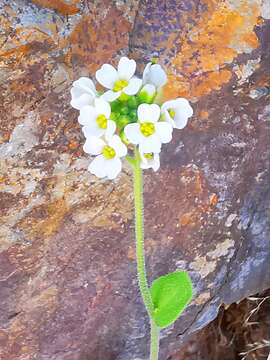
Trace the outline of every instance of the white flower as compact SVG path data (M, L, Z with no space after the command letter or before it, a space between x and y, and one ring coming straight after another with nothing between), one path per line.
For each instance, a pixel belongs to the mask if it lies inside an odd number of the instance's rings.
M139 144L142 153L159 153L161 149L161 144L170 142L172 138L172 126L166 122L158 122L160 115L160 107L156 104L141 104L138 108L138 117L139 123L135 123L129 124L124 128L124 132L129 142L136 145Z
M126 156L127 152L127 148L122 142L118 135L114 135L110 137L105 137L105 140L95 137L88 137L83 147L84 151L92 155L98 155L89 165L88 170L93 174L100 178L108 177L110 179L115 179L120 172L122 168L122 164L120 158Z
M71 93L72 99L70 103L72 107L78 110L80 110L83 106L92 104L97 94L95 87L95 86L92 80L86 77L82 77L77 80L73 82L73 85L71 89Z
M159 64L154 64L150 62L146 65L146 66L143 73L143 84L148 84L152 85L153 88L154 86L156 91L161 87L165 85L167 81L167 76L165 72Z
M164 103L161 107L161 112L164 116L164 120L168 122L170 124L175 128L179 129L183 129L187 124L189 116L190 118L193 114L193 110L189 103L187 99L183 98L176 98L178 99L168 101Z
M144 153L140 152L141 157L141 161L140 166L142 169L148 169L152 168L155 172L156 171L158 170L160 166L160 162L159 153Z
M116 123L109 119L111 114L111 108L109 103L100 98L96 98L94 101L94 106L87 105L83 107L80 111L80 115L78 119L79 123L83 126L82 130L86 138L92 136L100 137L104 135L113 135L116 129Z
M135 95L139 90L142 84L142 80L137 78L133 76L135 74L136 66L136 62L127 58L128 57L122 57L119 62L117 71L113 66L108 64L104 64L96 73L96 78L99 83L109 90L102 95L105 100L111 102L115 100L120 96L122 92L127 95Z

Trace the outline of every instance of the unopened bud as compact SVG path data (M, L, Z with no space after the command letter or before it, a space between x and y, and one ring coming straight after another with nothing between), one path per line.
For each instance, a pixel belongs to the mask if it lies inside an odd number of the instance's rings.
M125 102L129 100L130 96L126 94L125 94L123 91L118 99L119 100L122 102Z
M130 109L137 109L138 105L138 101L136 97L135 96L131 96L128 100L127 104Z
M125 115L121 115L117 120L117 124L120 129L124 128L124 127L130 123L131 123L131 120L129 116Z
M152 103L155 97L156 93L156 89L154 85L150 84L146 84L139 93L138 98L141 103L145 103L150 104Z

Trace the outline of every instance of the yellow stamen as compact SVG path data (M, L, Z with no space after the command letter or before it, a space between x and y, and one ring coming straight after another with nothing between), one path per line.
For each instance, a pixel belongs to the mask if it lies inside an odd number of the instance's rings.
M96 121L98 125L101 129L106 129L107 127L107 117L106 119L105 115L101 114L96 118Z
M103 156L107 159L109 160L110 159L114 158L116 154L114 149L111 147L107 145L103 147L102 152Z
M140 130L143 135L147 137L151 135L155 132L155 127L153 123L149 122L145 122L140 124Z
M176 114L176 111L173 109L169 109L168 111L170 116L171 116L171 117L173 120Z
M152 160L153 158L153 153L145 153L144 156L147 160Z
M113 87L113 91L116 92L120 91L128 85L128 81L126 80L119 80L115 82Z

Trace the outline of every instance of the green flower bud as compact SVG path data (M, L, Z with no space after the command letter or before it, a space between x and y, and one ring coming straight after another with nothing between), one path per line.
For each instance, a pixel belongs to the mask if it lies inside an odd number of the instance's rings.
M137 110L133 109L135 110L131 110L129 113L129 116L131 120L131 122L136 122L137 120Z
M121 103L117 100L115 101L114 101L110 103L111 107L111 109L112 111L117 113L118 112L119 112L121 105Z
M154 97L155 99L156 91L155 86L150 84L146 84L139 93L138 96L138 100L139 98L140 103L145 103L149 104L153 103Z
M123 106L120 110L120 114L123 115L127 115L129 112L129 108L127 106Z
M119 114L115 112L111 112L110 119L116 122L119 115Z
M129 116L125 115L122 115L118 117L117 122L118 127L121 129L131 122L131 120Z
M122 92L119 98L117 99L120 100L121 102L125 102L129 100L130 96Z
M138 101L136 97L135 96L131 96L128 100L127 104L130 109L136 109L138 106Z
M160 60L156 57L155 57L151 58L152 65L153 64L158 64L158 60Z

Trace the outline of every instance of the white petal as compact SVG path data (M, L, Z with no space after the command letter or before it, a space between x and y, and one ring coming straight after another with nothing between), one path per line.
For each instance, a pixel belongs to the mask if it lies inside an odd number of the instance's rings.
M119 62L118 67L118 74L120 79L130 80L133 75L135 74L136 68L136 63L133 59L131 60L126 57L122 57Z
M111 89L113 88L115 82L119 79L118 74L116 70L112 65L108 64L104 64L96 73L96 78L98 82L106 88Z
M112 137L116 130L116 123L114 121L110 120L108 120L107 125L106 133L105 134L106 138L108 138Z
M103 100L110 102L113 102L115 100L121 95L121 91L117 92L111 91L113 90L108 90L108 91L104 93L101 97Z
M112 147L115 151L116 152L116 156L121 157L126 156L127 152L127 148L125 144L123 143L118 135L114 135L108 142L108 145Z
M137 94L140 89L142 84L142 80L138 78L134 77L133 78L129 80L129 84L123 89L123 92L128 95L133 95Z
M134 124L129 124L124 128L124 132L126 136L130 143L134 144L138 144L143 141L145 137L143 135L140 130L140 125L137 123L132 123Z
M75 87L73 86L70 91L71 93L72 99L76 99L83 95L83 94L87 94L87 92L84 92L86 91L78 87Z
M175 111L176 113L174 119L174 127L179 129L183 129L187 124L189 116L190 118L193 114L193 110L189 103L187 102L188 103L183 103L183 105L176 108Z
M94 100L94 98L92 95L85 93L78 97L73 97L70 103L72 107L78 110L79 110L83 107L87 105L92 105ZM72 88L71 91L73 90Z
M164 102L161 106L161 111L163 111L167 110L171 108L174 108L175 106L175 100L171 100Z
M159 169L160 165L160 159L159 154L154 154L153 164L152 167L155 172Z
M95 108L92 106L86 105L88 106L84 106L80 111L80 115L78 118L79 123L82 125L86 125L90 123L95 122L97 115Z
M151 168L151 164L150 166L148 162L141 162L140 164L140 168L143 169L147 169Z
M167 76L165 72L159 64L153 64L150 69L150 75L151 83L155 85L158 88L166 84L167 80Z
M155 153L159 153L161 149L161 142L159 138L156 134L154 134L148 137L144 137L144 141L140 143L140 152L145 153L151 153L151 152Z
M156 122L159 120L160 114L160 107L156 104L150 104L152 105L146 104L140 104L138 108L138 118L140 122Z
M188 118L187 116L180 113L176 113L174 120L173 127L178 129L182 129L186 126L188 122Z
M94 155L96 155L101 154L102 150L102 148L106 145L104 141L102 139L95 137L92 136L87 138L85 143L83 147L83 150L87 153Z
M117 175L121 172L122 166L121 160L120 159L116 157L117 158L109 159L105 159L104 165L105 169L106 175L109 179L113 179L117 177Z
M146 66L143 73L143 83L145 84L150 82L150 69L152 65L152 64L150 61Z
M108 119L110 116L111 112L111 108L109 103L103 99L101 98L96 98L95 101L95 106L97 114L103 114Z
M83 130L84 135L86 138L93 137L100 137L105 134L105 129L100 128L96 122L92 122L82 127L82 132Z
M103 156L104 155L98 155L90 164L88 168L89 171L96 176L100 178L102 178L106 176L105 164L105 160Z
M96 94L96 89L94 84L92 80L86 77L82 77L77 80L73 82L73 87L79 89L83 90L83 91L91 94L94 95Z
M162 143L168 143L171 141L172 137L172 131L173 129L171 125L166 122L157 122L155 125L157 135L158 135Z
M175 102L176 102L177 106L177 109L183 113L187 114L186 115L186 116L191 117L193 114L193 110L188 100L184 98L177 98Z

